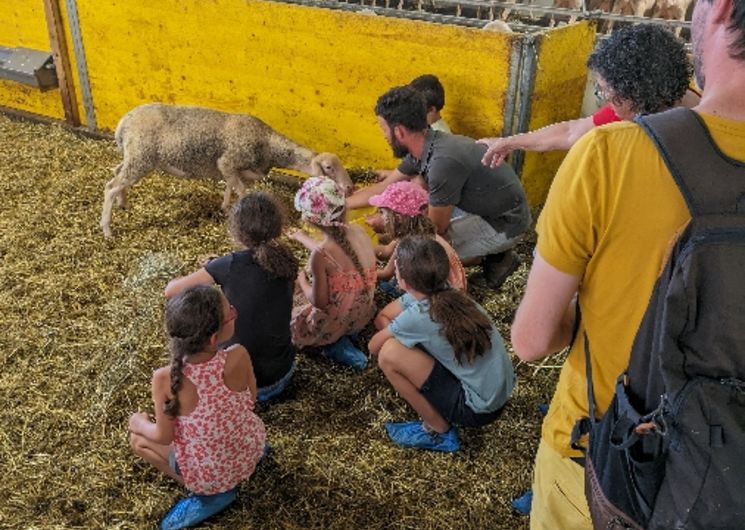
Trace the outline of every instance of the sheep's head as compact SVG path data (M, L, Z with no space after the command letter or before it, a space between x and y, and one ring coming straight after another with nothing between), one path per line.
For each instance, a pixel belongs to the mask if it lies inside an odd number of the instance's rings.
M331 153L320 153L311 160L311 170L310 172L312 176L325 176L330 178L336 182L344 191L347 196L353 192L354 186L352 181L348 173L342 164L338 156Z

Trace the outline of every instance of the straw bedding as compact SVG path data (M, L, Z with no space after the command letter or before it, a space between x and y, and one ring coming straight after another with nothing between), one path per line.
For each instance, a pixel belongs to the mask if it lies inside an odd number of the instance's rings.
M103 186L120 158L112 142L84 138L57 126L25 122L0 115L0 425L0 528L152 528L184 490L132 456L127 442L127 419L134 410L151 410L149 387L152 369L167 363L166 342L162 331L163 289L169 279L195 270L200 257L233 249L220 206L222 183L205 180L182 180L163 175L149 176L130 191L130 210L114 210L114 239L105 240L98 226ZM242 487L236 504L204 525L210 528L301 529L527 529L527 520L510 509L510 501L528 487L542 419L535 405L549 400L558 371L516 363L520 385L501 420L481 430L461 430L462 451L452 456L398 448L387 440L383 422L416 419L413 411L395 395L374 363L361 374L309 353L299 355L297 374L283 399L256 409L267 425L271 454ZM472 285L470 293L488 309L505 337L524 286L527 267L525 263L498 294ZM276 193L289 208L293 189L268 181L257 184ZM530 261L530 243L519 248L525 262Z

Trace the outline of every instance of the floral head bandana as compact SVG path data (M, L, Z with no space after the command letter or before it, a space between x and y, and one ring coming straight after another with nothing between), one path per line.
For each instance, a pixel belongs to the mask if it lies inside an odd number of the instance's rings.
M304 221L323 226L338 226L344 224L346 207L344 191L331 179L326 177L310 177L304 183L295 196L294 203L295 209L301 213Z

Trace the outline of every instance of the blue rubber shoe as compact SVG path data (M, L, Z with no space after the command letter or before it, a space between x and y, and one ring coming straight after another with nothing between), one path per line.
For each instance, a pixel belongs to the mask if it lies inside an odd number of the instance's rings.
M515 499L511 502L511 506L518 512L522 515L529 515L531 510L533 494L532 490L527 490L519 497Z
M397 280L394 278L388 281L380 281L379 286L382 291L390 296L395 297L401 296L405 292L398 287Z
M368 358L363 352L354 345L348 336L343 336L336 342L329 345L323 346L323 351L326 356L340 363L348 365L357 370L362 370L368 365Z
M423 426L422 422L417 421L415 422L386 422L385 427L387 432L392 441L403 447L407 447L424 449L443 452L455 452L459 450L460 446L456 428L451 428L448 432L442 433L428 432Z
M271 448L268 442L265 442L261 457L258 463L256 464L260 463L265 460L271 451Z
M543 416L547 415L549 407L549 405L544 403L542 403L537 405L537 408L541 415Z
M228 506L236 499L237 493L237 488L233 488L232 490L214 495L195 495L184 498L178 501L168 512L161 521L159 527L162 530L176 530L193 526L224 510Z

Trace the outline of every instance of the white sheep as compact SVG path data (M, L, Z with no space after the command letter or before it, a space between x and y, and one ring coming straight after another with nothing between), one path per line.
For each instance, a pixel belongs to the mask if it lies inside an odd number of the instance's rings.
M317 176L327 176L335 180L347 193L351 193L353 186L351 179L336 155L329 153L318 154L280 134L256 117L244 114L233 114L200 107L180 106L155 103L139 106L131 110L120 120L115 133L116 142L123 155L123 162L113 169L114 177L105 186L103 207L100 224L106 237L112 236L110 227L113 203L126 208L126 191L152 171L159 169L169 174L180 177L199 177L222 178L227 182L222 207L225 211L230 205L233 189L242 196L248 182L262 178L274 167L290 168Z

